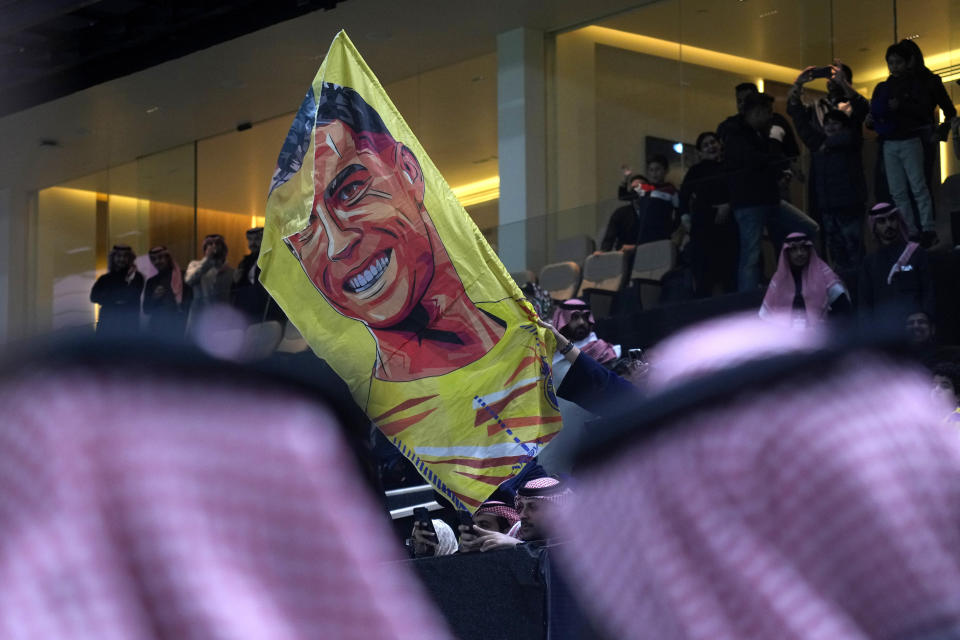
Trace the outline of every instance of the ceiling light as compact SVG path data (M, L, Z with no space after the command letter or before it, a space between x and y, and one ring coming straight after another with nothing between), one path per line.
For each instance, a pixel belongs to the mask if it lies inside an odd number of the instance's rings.
M154 106L147 108L145 112L148 114L152 114L160 110L160 106Z
M499 198L499 176L494 176L486 179L452 188L453 193L464 207L489 201L495 200Z

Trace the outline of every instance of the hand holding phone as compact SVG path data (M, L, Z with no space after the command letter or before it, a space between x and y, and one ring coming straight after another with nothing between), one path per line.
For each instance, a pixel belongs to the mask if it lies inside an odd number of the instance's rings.
M415 518L413 535L414 541L414 553L415 557L425 557L435 555L438 538L428 511L423 507L418 507L413 510L414 520Z
M820 67L816 67L810 71L810 79L827 78L831 78L833 75L833 66L822 66Z

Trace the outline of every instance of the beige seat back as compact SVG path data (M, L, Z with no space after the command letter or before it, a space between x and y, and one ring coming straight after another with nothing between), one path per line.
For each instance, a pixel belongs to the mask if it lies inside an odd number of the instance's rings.
M634 264L629 279L646 281L659 282L666 273L675 267L677 258L675 245L669 239L652 242L638 245L635 251Z
M540 273L539 282L540 286L549 293L554 300L566 300L576 296L581 278L581 268L576 262L561 262L544 266Z
M615 293L621 290L625 282L628 260L628 255L620 251L595 254L587 257L584 263L583 277L579 291L580 297L589 290Z
M291 322L287 321L286 326L284 330L282 339L277 347L277 351L284 353L297 353L308 350L308 344L299 331Z

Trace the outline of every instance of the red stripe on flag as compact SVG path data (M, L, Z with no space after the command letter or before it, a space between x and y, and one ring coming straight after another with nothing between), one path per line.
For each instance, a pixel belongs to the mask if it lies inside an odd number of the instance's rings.
M482 503L482 502L475 499L469 497L457 492L453 492L455 496L459 498L463 502L471 506L475 507L479 507Z
M432 407L431 409L416 415L377 426L387 436L394 436L410 426L418 422L429 415L437 409Z
M499 486L503 482L513 477L512 475L502 476L487 476L478 474L474 474L460 471L455 471L457 474L488 484L495 486Z
M542 445L547 443L552 440L555 436L559 434L560 429L558 429L551 433L543 435L538 438L537 439L525 442L524 444L529 444L538 443Z
M538 385L536 381L516 389L500 401L490 404L485 407L480 407L477 411L475 421L475 427L480 426L488 420L494 417L494 414L500 414L507 405L513 400L534 388Z
M482 459L474 458L454 458L433 460L423 457L425 461L431 464L452 464L474 468L483 468L501 466L512 466L520 462L524 462L529 460L529 456L521 455L523 456L509 456L503 457Z
M537 362L538 358L535 356L528 356L522 360L517 368L511 376L507 380L504 386L508 385L529 365L533 363Z
M405 410L430 399L437 397L437 394L429 396L414 398L405 401L384 413L372 419L375 423L379 423L382 420L398 412Z
M503 419L500 422L488 425L488 435L493 435L505 427L510 429L524 427L534 426L542 424L561 422L563 418L558 415L546 417L539 416L519 417Z

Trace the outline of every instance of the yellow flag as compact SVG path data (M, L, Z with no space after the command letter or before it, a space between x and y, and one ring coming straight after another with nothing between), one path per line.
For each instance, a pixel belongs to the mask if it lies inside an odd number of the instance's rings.
M431 484L461 510L473 511L501 483L514 476L562 427L548 363L554 348L553 335L537 327L533 310L450 189L345 33L337 34L299 110L280 153L268 196L264 237L259 259L260 279L310 345L346 381L356 402Z

